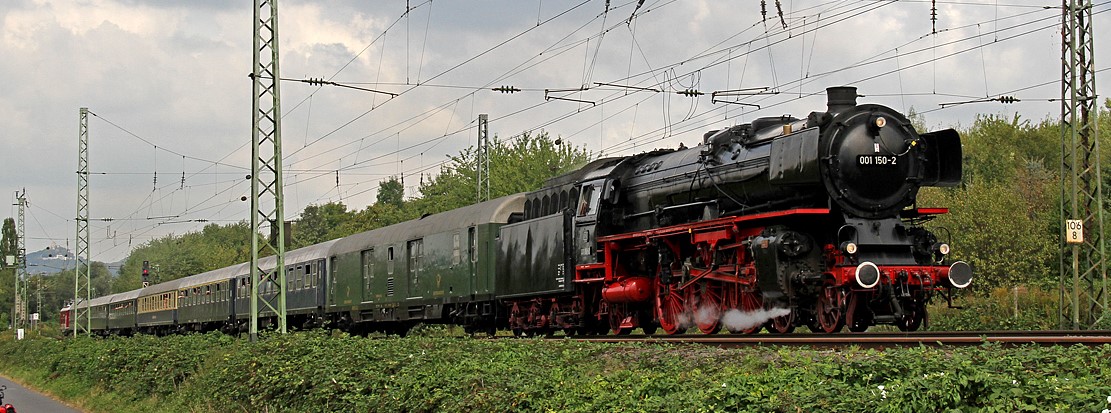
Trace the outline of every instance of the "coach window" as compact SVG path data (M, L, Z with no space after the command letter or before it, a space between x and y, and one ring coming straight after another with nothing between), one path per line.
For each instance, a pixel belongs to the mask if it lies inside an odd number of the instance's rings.
M394 247L389 247L387 250L387 273L391 275L394 273Z
M306 264L304 273L305 283L305 288L312 288L313 284L312 264Z

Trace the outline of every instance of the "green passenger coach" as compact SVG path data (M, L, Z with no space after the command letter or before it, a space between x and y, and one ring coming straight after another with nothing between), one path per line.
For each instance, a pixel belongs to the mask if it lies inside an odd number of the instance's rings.
M488 325L496 315L495 294L495 268L496 238L501 227L523 208L524 195L516 194L339 239L332 247L329 265L330 283L326 294L327 312L337 317L337 323L358 330L379 328L374 324L389 322L401 331L418 322L456 322L466 325Z

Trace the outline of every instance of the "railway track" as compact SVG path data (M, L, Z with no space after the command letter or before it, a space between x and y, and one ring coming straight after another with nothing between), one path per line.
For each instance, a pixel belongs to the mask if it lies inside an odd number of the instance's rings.
M1090 346L1111 345L1111 331L968 331L963 332L863 333L825 335L821 334L786 334L725 335L623 336L577 337L573 339L591 342L621 343L636 342L710 345L727 348L770 345L779 346L840 347L852 346L874 348L926 346L971 346L989 343L996 343L1006 346L1037 345L1048 346L1059 346L1083 345Z

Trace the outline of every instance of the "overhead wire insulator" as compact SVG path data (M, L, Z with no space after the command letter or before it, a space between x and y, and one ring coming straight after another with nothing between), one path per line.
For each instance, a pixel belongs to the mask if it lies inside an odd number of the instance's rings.
M518 88L513 86L508 86L504 85L499 87L491 89L491 90L503 93L507 93L510 94L521 91L522 90Z
M932 34L936 34L937 11L936 0L932 0L931 15L932 30Z
M645 0L638 0L638 2L629 18L627 19L626 24L630 24L637 15L637 13L641 8L645 2Z
M783 29L787 29L788 27L787 22L786 24L785 19L782 7L781 2L780 0L776 0L775 4L777 9L778 16L780 19Z
M676 94L677 94L689 97L697 97L703 95L704 95L704 93L697 90L691 89L685 89L687 90L677 91Z
M943 108L953 106L976 103L981 103L992 102L996 101L1001 103L1008 104L1019 102L1023 101L1022 100L1013 96L998 96L1000 97L980 99L966 101L956 102L942 103L939 105Z

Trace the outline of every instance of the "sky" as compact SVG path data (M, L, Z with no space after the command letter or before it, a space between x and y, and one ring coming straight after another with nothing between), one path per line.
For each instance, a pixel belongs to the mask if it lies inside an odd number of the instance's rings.
M489 132L502 140L543 131L599 156L628 155L657 148L698 145L704 132L769 116L824 111L827 86L858 86L861 101L921 113L930 129L970 126L979 115L1016 116L1035 122L1060 115L1060 2L1044 0L936 0L936 20L931 20L932 1L781 0L782 18L774 1L734 1L654 0L314 1L282 0L278 6L281 83L285 216L293 220L306 205L339 202L358 210L374 202L379 181L403 175L408 196L448 158L477 142L477 115L489 114ZM251 129L252 3L247 1L5 0L0 11L0 194L25 191L27 251L76 244L78 109L89 108L90 251L94 261L114 262L149 240L199 230L205 225L249 220L250 181ZM1107 50L1111 1L1095 1L1096 51ZM1004 96L1019 98L1017 103L984 102L941 106ZM1107 97L1107 71L1097 74L1097 94ZM298 80L323 79L350 87L320 86ZM1105 58L1096 53L1097 70L1110 67ZM491 90L502 86L521 89L511 94Z

